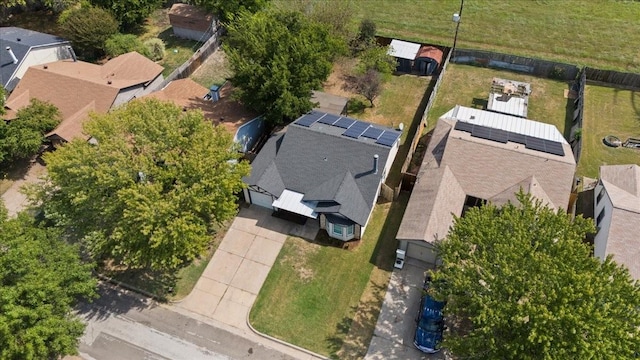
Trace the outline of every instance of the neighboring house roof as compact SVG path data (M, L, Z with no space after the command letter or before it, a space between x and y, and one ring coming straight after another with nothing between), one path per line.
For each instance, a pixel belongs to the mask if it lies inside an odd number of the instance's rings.
M30 99L34 98L52 103L60 110L63 120L61 124L46 136L56 136L62 140L69 141L76 137L86 137L82 132L82 123L86 120L89 110L101 113L105 113L110 110L120 91L134 85L147 84L162 73L163 68L152 61L136 53L128 53L113 59L102 66L81 61L65 60L30 67L25 74L18 85L8 98L5 105L9 110L5 116L6 119L15 119L16 112L29 104ZM130 66L137 70L131 71Z
M287 127L284 132L273 135L267 142L252 164L252 172L244 181L251 186L257 186L277 197L281 195L285 189L304 194L303 201L318 202L317 212L336 212L361 225L365 225L371 212L392 147L376 144L376 140L363 137L353 138L341 135L346 129L317 122L308 127L297 124L300 119ZM378 155L379 171L374 173L374 155ZM313 111L306 116L321 116L325 114ZM374 126L382 130L398 133L392 129Z
M346 113L346 109L349 99L345 97L335 95L323 92L317 91L312 91L311 103L318 103L315 109L322 112L329 113L337 115L341 115Z
M211 28L214 18L212 14L208 13L202 8L192 5L180 3L175 3L171 8L169 12L169 18L172 26L193 30L205 32Z
M606 246L605 253L613 255L615 261L626 266L630 271L631 276L635 279L640 279L640 242L638 235L640 231L640 167L636 165L609 165L600 167L600 178L613 205L613 209Z
M575 169L575 161L569 145L566 141L561 142L564 155L556 155L527 148L521 144L508 141L504 143L475 136L466 131L456 129L456 119L452 110L439 119L428 146L397 236L398 239L431 241L446 236L449 227L452 223L453 215L460 216L463 210L466 195L493 201L498 205L515 200L514 194L521 188L555 209L565 209L568 205ZM516 122L533 122L522 118L512 117L515 123L510 125L510 129L529 133L530 128ZM501 129L503 125L500 121L491 122L489 117L483 114L475 119L484 119L482 123L494 129ZM546 138L557 139L560 133L556 130L557 134L550 132L538 132ZM499 114L486 112L491 115L503 116Z
M166 87L158 91L145 96L167 101L172 101L177 105L188 110L195 109L201 110L206 118L215 124L223 126L234 135L240 127L250 121L257 118L259 114L247 108L237 101L232 98L233 88L230 83L225 83L219 90L220 97L218 101L205 100L204 98L210 91L189 78L171 81Z
M0 82L6 89L10 91L15 87L17 78L14 78L16 72L31 49L56 45L65 45L70 43L60 37L17 27L0 27ZM13 59L10 54L5 48L10 47L18 62L14 63Z

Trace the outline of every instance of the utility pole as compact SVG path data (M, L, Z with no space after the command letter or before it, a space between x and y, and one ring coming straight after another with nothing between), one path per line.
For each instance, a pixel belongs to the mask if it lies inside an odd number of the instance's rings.
M451 52L452 50L452 55L456 48L458 33L460 23L463 9L464 1L465 0L461 0L461 2L460 9L458 13L454 13L453 16L452 20L456 23L456 28L454 38L453 46Z

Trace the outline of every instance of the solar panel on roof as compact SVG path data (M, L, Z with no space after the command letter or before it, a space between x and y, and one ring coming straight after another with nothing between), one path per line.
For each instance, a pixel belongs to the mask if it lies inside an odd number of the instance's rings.
M475 125L473 129L472 136L475 137L491 140L491 129L483 126L481 126Z
M545 152L545 140L537 138L531 137L527 137L526 148L534 150L539 151Z
M305 127L309 127L314 123L324 114L316 112L315 112L311 112L309 113L304 115L294 123Z
M362 135L364 137L376 140L383 134L384 130L377 128L373 127L369 127Z
M545 143L545 152L556 155L563 156L564 156L564 150L562 144L558 142L552 141L547 140Z
M473 124L461 121L457 121L455 125L454 129L471 133L473 130L474 126Z
M400 136L400 133L395 131L384 131L384 132L379 138L376 142L376 144L384 145L385 146L392 147L393 145L397 140Z
M347 129L356 122L354 120L347 118L342 117L335 123L332 125L334 126L342 128Z
M491 140L496 141L502 143L507 143L510 134L506 131L498 129L491 129Z
M370 124L359 121L355 121L354 124L346 131L341 135L357 139L360 136L370 127Z
M509 132L509 136L508 141L515 142L513 143L518 143L524 145L526 145L527 136L521 134Z
M341 117L331 114L325 114L325 115L321 117L318 121L318 122L323 124L332 125L337 122L340 118Z

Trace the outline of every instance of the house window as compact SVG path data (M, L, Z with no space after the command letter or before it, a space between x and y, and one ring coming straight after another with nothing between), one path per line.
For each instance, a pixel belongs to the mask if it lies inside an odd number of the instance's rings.
M604 195L605 191L605 189L603 186L597 196L596 203L599 203Z
M342 237L343 235L343 226L338 224L333 224L333 227L332 231L333 235L334 235Z
M353 224L350 225L346 225L330 223L330 236L338 239L345 240L349 240L354 237L354 233L355 227Z
M596 224L599 228L602 220L603 220L605 213L605 209L602 209L600 213L598 215L596 220Z

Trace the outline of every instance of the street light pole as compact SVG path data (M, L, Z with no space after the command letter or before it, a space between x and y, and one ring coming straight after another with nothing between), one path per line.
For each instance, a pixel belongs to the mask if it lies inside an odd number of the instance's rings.
M463 10L464 0L461 0L461 2L460 9L458 13L454 13L453 16L452 20L456 23L456 28L454 38L453 46L451 51L454 52L456 47L457 40L459 27L462 13Z

